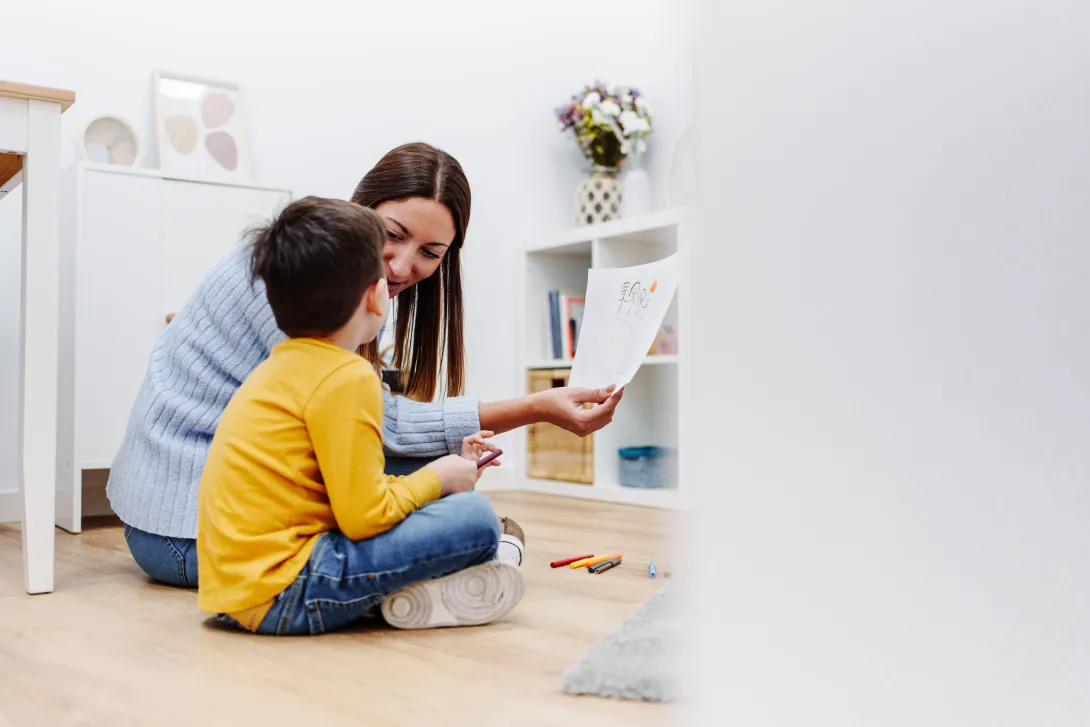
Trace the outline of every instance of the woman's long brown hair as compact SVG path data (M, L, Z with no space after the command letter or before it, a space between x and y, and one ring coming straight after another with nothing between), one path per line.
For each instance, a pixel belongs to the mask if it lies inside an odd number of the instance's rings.
M386 154L360 182L351 198L354 203L373 208L383 203L419 197L437 201L449 210L454 222L455 236L436 272L398 295L394 351L391 364L398 371L400 387L407 397L421 401L434 401L438 390L440 370L445 368L446 382L442 392L449 397L461 395L464 384L463 308L460 254L470 216L471 198L469 183L459 163L449 154L425 143L410 143L398 147ZM377 340L360 347L358 352L380 370L383 366Z

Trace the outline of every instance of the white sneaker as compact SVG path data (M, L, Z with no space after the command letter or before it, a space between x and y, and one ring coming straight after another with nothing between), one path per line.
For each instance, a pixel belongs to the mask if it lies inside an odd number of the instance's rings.
M381 603L381 613L388 624L398 629L415 629L479 625L500 619L512 610L524 596L524 586L519 568L505 561L494 560L440 578L416 583L397 590Z
M498 546L496 556L497 560L508 562L516 566L520 566L523 559L523 552L524 548L522 542L515 536L508 534L502 534Z

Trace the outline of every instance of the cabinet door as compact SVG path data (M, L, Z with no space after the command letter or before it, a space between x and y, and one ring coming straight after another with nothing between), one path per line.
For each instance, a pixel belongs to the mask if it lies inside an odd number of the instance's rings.
M161 180L152 177L89 171L82 174L75 248L75 364L76 458L80 466L91 468L108 466L121 444L127 421L163 323L162 313L158 310L160 266L159 240Z
M164 179L162 191L162 230L160 241L162 260L161 276L160 317L180 310L206 275L228 251L241 242L248 227L268 221L289 201L288 193Z

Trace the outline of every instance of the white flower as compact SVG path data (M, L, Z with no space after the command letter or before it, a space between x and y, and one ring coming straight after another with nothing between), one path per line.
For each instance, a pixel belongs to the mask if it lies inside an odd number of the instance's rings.
M611 83L607 83L605 88L608 95L615 95L618 87L614 84Z
M637 155L641 154L645 152L647 148L647 143L641 138L637 138L634 142L635 151Z
M632 96L626 92L620 96L621 103L626 106L630 106L632 103Z
M600 104L599 108L602 114L606 115L608 117L614 117L621 113L621 109L614 101L607 99Z
M619 116L618 120L626 134L631 132L632 128L639 120L639 115L635 112L629 109L625 109Z
M591 91L584 99L583 104L584 108L590 109L598 106L601 102L601 95L596 91Z
M632 146L630 142L626 140L621 143L620 150L622 154L627 156L631 152Z
M636 107L647 116L649 117L653 116L653 111L651 106L649 102L641 95L636 101Z
M600 111L596 108L591 111L591 119L594 123L601 124L606 124L607 122L606 118Z
M637 117L628 125L626 125L625 130L627 134L640 133L648 133L651 129L650 124L646 118Z

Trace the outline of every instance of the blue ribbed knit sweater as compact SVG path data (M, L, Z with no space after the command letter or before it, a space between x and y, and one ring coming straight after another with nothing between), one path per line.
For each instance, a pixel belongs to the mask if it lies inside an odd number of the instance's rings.
M149 367L130 416L124 440L111 468L107 492L112 508L123 522L141 530L169 537L195 538L197 533L197 487L214 432L227 403L244 379L269 356L271 349L285 337L276 324L260 280L251 285L249 273L249 245L239 245L202 282L190 300L167 327L151 354ZM479 430L478 402L472 398L454 397L438 403L421 403L384 391L385 409L383 432L386 454L423 457L433 457L460 451L462 438Z

